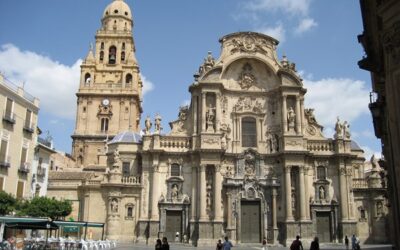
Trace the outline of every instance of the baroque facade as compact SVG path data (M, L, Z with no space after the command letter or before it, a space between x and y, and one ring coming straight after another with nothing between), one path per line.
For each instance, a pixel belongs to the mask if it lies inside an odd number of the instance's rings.
M271 244L286 244L299 234L307 244L316 234L322 242L342 242L344 235L360 234L361 240L369 242L385 242L386 212L385 186L379 173L383 170L376 164L366 164L362 149L352 140L347 122L337 121L334 138L326 138L322 132L323 128L318 122L311 109L303 106L306 91L293 63L286 58L279 60L276 51L278 41L266 35L253 32L240 32L226 35L220 39L222 50L217 59L209 52L190 85L191 103L179 109L178 118L170 123L171 129L167 134L162 133L161 116L157 114L153 120L147 117L144 122L144 129L140 132L141 96L141 83L132 34L132 16L128 5L121 0L115 0L105 9L101 28L96 34L96 52L92 48L82 66L82 76L79 90L76 128L73 137L73 152L80 170L50 173L48 195L79 201L79 219L106 223L106 237L126 241L151 242L165 235L168 239L199 245L213 244L227 234L235 243L258 243L265 236ZM94 231L94 236L102 233Z

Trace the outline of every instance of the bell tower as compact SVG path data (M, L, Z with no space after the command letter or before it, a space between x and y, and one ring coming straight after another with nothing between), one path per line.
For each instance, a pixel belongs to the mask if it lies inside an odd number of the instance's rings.
M95 35L95 46L91 45L89 52L81 66L81 74L79 88L77 94L77 105L76 126L73 136L72 154L79 166L106 165L101 159L105 152L105 142L120 132L128 130L138 132L142 110L142 83L139 72L140 72L135 55L135 46L132 34L133 26L132 14L128 5L122 0L115 0L106 7L101 21L102 25Z

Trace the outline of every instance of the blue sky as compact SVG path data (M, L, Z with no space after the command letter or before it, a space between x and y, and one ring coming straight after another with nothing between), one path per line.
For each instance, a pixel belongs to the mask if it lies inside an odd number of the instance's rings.
M163 118L164 128L177 117L179 106L187 103L190 98L188 87L193 82L193 76L209 50L213 52L214 57L218 57L220 50L219 38L231 32L244 31L263 32L280 40L278 51L280 57L284 54L295 63L304 80L304 85L308 89L305 106L315 108L316 119L323 125L327 136L332 136L334 123L337 116L350 122L353 137L366 151L368 155L380 152L380 144L373 134L371 118L367 108L371 86L369 74L357 68L357 61L365 54L357 41L357 35L363 32L358 1L339 0L335 1L307 0L205 0L199 1L177 0L125 0L132 8L134 19L134 36L139 64L148 90L144 96L143 117L160 113ZM75 123L76 92L78 88L79 68L80 62L88 53L89 44L94 41L95 31L100 28L100 20L104 10L111 0L40 0L36 1L22 0L0 0L0 70L9 79L17 84L25 83L26 90L41 99L39 126L44 131L49 130L53 136L56 148L67 152L71 151L71 138Z

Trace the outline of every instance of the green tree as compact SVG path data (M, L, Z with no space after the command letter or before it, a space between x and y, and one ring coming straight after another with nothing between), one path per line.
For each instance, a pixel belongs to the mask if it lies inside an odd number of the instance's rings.
M13 211L15 208L16 204L16 200L12 195L7 193L3 191L0 191L0 215L6 215Z
M31 200L26 200L22 202L19 206L19 215L25 215L35 217L48 217L54 220L61 219L68 215L72 212L72 206L71 202L67 200L59 201L53 198L43 197L35 197Z

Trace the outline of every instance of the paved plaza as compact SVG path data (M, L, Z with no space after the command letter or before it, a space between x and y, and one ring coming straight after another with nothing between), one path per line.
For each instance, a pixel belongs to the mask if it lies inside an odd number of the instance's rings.
M191 249L195 250L214 250L216 246L212 246L194 247L189 245L177 244L172 243L169 248L172 250L187 250ZM117 248L119 250L135 249L136 250L147 250L154 249L154 244L149 245L139 244L120 244ZM246 245L242 245L234 246L231 250L262 250L261 245L251 244L253 245ZM362 245L360 249L388 250L392 250L392 247L389 245ZM326 250L330 250L345 249L344 245L335 245L331 244L327 245L321 244L319 248ZM289 249L289 247L285 247L269 246L267 250L278 250ZM306 250L309 248L304 248Z

